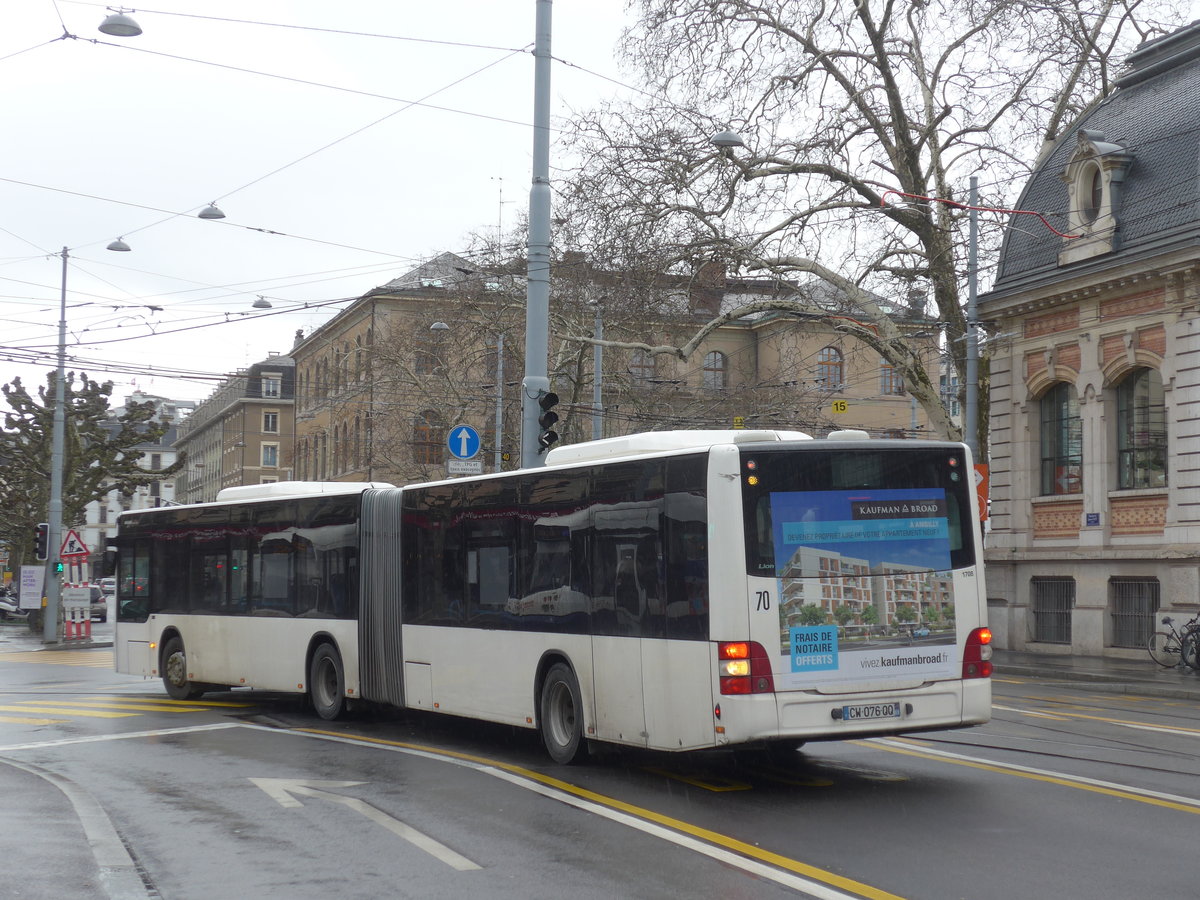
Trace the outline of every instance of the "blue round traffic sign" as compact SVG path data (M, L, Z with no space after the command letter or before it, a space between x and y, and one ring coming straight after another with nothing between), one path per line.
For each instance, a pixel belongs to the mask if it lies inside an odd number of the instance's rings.
M468 460L474 458L478 453L481 447L481 440L478 431L470 425L459 425L450 430L447 440L447 444L450 454L459 460Z

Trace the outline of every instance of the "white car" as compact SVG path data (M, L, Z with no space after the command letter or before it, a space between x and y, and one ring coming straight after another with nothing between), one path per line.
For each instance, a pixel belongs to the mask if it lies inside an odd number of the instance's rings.
M116 590L116 577L106 577L101 579L98 583L105 597L114 595Z

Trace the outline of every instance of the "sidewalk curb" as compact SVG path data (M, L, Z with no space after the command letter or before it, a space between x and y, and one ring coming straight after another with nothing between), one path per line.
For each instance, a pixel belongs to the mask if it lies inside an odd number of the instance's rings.
M1137 678L1122 674L1115 674L1081 670L1059 669L1050 670L1040 667L1017 664L995 666L994 675L1001 676L1005 675L1035 679L1042 685L1060 684L1100 693L1127 694L1146 694L1167 698L1200 701L1200 674L1178 674L1182 678L1194 678L1195 685L1164 683L1154 678ZM1163 670L1164 675L1172 677L1174 673Z

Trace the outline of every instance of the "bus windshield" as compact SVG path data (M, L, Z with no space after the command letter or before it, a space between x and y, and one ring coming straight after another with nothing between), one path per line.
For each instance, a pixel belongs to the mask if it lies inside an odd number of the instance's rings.
M860 573L939 572L968 567L975 563L968 491L973 489L973 480L961 447L868 448L797 453L742 448L742 462L748 574L782 578L807 568L796 564L799 559L815 554L840 560L834 571Z

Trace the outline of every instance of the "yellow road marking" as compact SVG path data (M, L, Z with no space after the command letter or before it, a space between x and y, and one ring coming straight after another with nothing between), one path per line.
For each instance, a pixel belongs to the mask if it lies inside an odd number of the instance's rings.
M16 724L39 725L66 724L69 720L63 719L52 719L14 716L4 716L0 715L0 722Z
M15 706L0 706L0 711L11 712L32 712L61 715L68 714L78 716L96 718L111 718L128 717L138 715L138 713L78 709L72 708L55 708L39 704L35 704Z
M998 774L1007 775L1103 795L1125 800L1129 800L1183 812L1200 815L1200 801L1190 802L1181 802L1077 779L1009 766L999 763L990 763L939 753L924 752L918 749L899 746L891 739L871 739L869 743L865 741L853 742L863 746L871 746L893 753L957 765Z
M713 792L723 792L751 790L752 786L744 782L723 778L719 776L692 776L655 767L643 767L643 770L657 775L686 783Z
M111 649L75 650L51 651L52 650L13 651L0 653L0 662L15 662L81 666L114 669L114 657Z
M996 710L1013 712L1025 716L1043 718L1061 721L1066 721L1066 717L1053 714L1021 709L993 704L993 709Z
M53 706L95 708L105 708L123 710L157 711L173 713L185 713L202 711L203 705L194 705L187 707L172 706L151 701L92 701L88 700L72 701L65 701L38 699L37 703L42 706Z
M512 764L474 755L417 744L316 729L299 728L297 732L407 749L431 755L457 759L505 771L594 803L673 830L749 858L871 900L903 900L899 896L872 886L761 848L723 834L565 782L557 778Z

